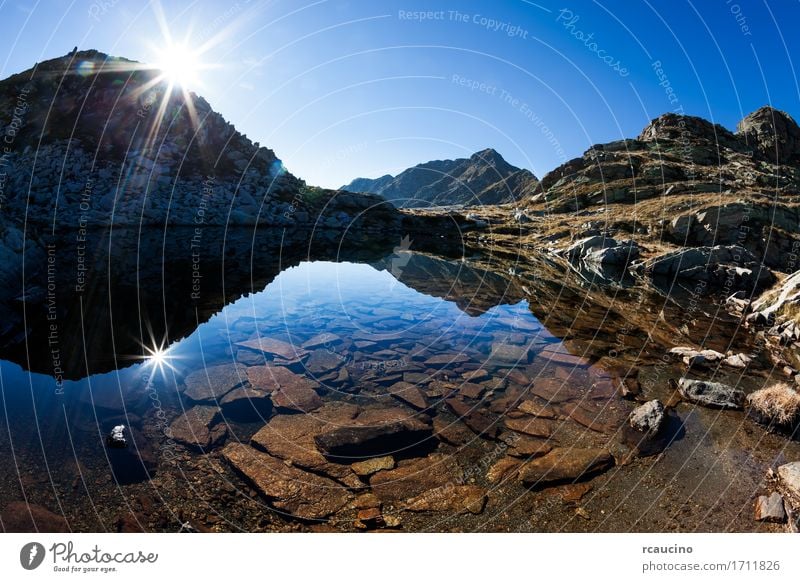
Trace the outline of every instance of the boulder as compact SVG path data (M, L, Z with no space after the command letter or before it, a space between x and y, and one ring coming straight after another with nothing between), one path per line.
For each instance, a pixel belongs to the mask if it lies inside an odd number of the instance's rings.
M553 449L550 453L524 463L519 469L518 479L527 486L540 486L563 482L572 482L598 474L614 466L614 460L610 453L604 449L590 448L586 449L569 447Z
M125 435L126 426L121 424L114 426L107 437L107 443L109 447L116 448L123 448L127 447L127 442Z
M752 361L752 357L742 353L726 356L722 361L722 364L730 367L739 369L743 369L750 365Z
M632 411L629 417L629 423L632 428L640 432L650 435L655 435L660 431L666 418L665 408L659 400L652 400L638 407Z
M796 505L800 504L800 461L795 461L779 466L777 470L780 485L785 492L788 498Z
M774 492L768 496L759 496L756 502L754 520L759 521L775 523L784 523L786 520L786 513L784 507L784 502L782 497L778 492Z
M674 347L669 350L669 353L681 357L684 363L689 367L707 365L717 363L724 359L725 355L717 351L708 349L704 350L698 350L688 347Z
M745 400L745 396L743 391L725 384L716 382L709 382L691 379L681 378L678 383L679 393L685 399L691 402L705 406L716 408L733 409L742 409Z
M597 235L578 240L566 249L566 256L572 262L582 262L599 265L612 265L624 268L631 262L639 258L641 250L636 242L631 240L618 241L608 236Z

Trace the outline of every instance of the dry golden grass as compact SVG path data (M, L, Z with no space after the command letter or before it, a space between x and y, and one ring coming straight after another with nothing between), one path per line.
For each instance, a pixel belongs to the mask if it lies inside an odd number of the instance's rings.
M800 393L784 383L779 383L772 386L758 390L747 397L748 402L752 409L759 413L768 421L785 425L789 425L800 420Z

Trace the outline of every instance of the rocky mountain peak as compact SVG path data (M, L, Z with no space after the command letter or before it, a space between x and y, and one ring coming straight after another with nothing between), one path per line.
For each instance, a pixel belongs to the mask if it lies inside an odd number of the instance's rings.
M486 148L486 149L476 152L470 156L470 160L477 163L481 163L496 167L497 166L508 165L505 160L497 151L492 148Z
M728 142L735 139L731 132L718 124L714 124L707 120L699 117L666 113L651 121L643 130L637 139L644 142L657 141L665 141L669 140L676 141L691 139L699 139L712 142Z
M787 113L769 106L764 106L742 119L737 126L737 135L741 136L749 146L770 161L781 164L794 163L800 161L800 128L793 118Z
M518 200L532 193L539 181L530 171L518 168L510 164L494 149L487 148L474 153L470 157L451 160L434 160L409 168L395 176L388 175L374 180L358 178L341 188L353 192L370 192L375 193L400 206L413 207L459 205L477 205L506 203Z
M312 188L288 172L273 151L249 140L201 97L171 85L154 67L94 50L76 51L37 64L27 70L0 81L0 131L8 146L0 160L5 178L2 191L5 215L14 220L29 220L69 227L87 223L106 225L112 220L117 224L252 224L309 225L317 221L332 228L352 221L355 214L377 202L373 196L337 196L334 191ZM387 205L386 214L377 220L400 220Z

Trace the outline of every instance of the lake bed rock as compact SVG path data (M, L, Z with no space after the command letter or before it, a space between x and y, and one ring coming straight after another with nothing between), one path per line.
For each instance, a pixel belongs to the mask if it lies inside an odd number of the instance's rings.
M238 363L231 363L206 367L191 373L184 379L185 389L183 394L192 401L208 403L217 401L230 391L247 381L246 366Z
M352 496L340 485L334 481L289 465L267 454L240 443L229 443L222 451L223 458L240 474L246 478L276 508L300 519L317 520L326 518L340 510L351 500Z
M438 453L434 453L426 457L401 461L395 469L380 471L370 477L370 484L374 493L383 501L400 501L412 498L434 488L463 481L463 471L451 456Z
M481 514L487 501L485 488L474 485L443 485L429 490L407 501L404 507L407 511L418 512L426 511Z
M168 435L177 442L193 448L207 450L219 444L225 437L227 433L226 425L218 423L221 419L219 407L198 405L189 409L172 421L168 429Z
M586 449L570 448L557 448L547 454L525 463L519 468L519 480L527 486L545 486L549 484L570 481L575 481L593 476L610 468L614 465L614 459L608 450L593 448Z

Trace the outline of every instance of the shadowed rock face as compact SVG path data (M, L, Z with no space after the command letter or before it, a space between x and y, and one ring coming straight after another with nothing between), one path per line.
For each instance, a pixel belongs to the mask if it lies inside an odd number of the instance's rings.
M89 50L39 63L32 69L0 81L0 132L13 137L13 143L3 160L7 178L4 188L6 198L4 217L68 229L91 225L183 224L260 224L341 228L354 223L359 229L373 223L384 230L400 218L392 207L376 196L346 194L310 187L287 171L273 151L249 140L222 117L200 96L170 88L157 70L139 63Z
M431 161L406 170L396 176L386 175L374 180L359 177L341 189L349 191L377 193L398 206L405 207L420 207L454 205L473 205L496 204L516 201L532 192L538 181L531 172L517 168L509 164L492 148L475 153L468 159L443 160Z

